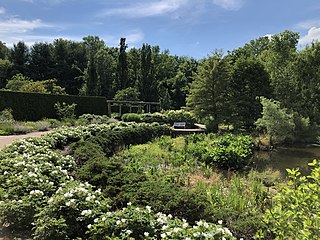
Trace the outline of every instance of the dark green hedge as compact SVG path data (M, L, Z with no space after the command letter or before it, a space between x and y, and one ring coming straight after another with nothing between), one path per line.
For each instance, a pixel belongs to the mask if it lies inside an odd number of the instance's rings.
M0 89L0 111L7 108L11 108L13 111L13 115L15 120L23 120L34 121L39 120L45 118L56 118L56 111L54 108L54 104L58 102L65 102L69 104L73 103L77 103L76 112L77 116L88 113L100 115L108 115L107 108L106 98L102 97L75 96L69 95L54 95L50 94L28 93L23 92L1 91Z

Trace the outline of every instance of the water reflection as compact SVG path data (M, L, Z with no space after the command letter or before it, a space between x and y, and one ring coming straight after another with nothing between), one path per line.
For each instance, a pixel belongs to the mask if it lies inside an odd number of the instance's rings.
M272 151L271 152L261 151L256 152L254 156L254 168L259 171L265 170L266 169L271 168L275 170L279 170L285 177L287 174L286 169L288 168L290 169L298 167L302 173L306 174L310 172L307 164L311 162L314 159L320 159L320 147L308 146L302 147L294 147L286 148L282 147Z

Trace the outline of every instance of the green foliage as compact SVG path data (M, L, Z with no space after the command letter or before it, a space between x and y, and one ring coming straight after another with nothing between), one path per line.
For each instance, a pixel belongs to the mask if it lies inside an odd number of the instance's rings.
M132 206L130 201L127 207L117 211L107 213L100 218L98 218L95 224L89 226L89 234L91 235L89 239L95 240L102 239L138 239L136 240L145 239L153 240L160 239L193 239L197 240L204 239L223 239L230 240L235 239L229 229L225 228L220 225L217 225L200 220L193 226L188 224L185 220L181 220L177 218L173 218L171 214L167 215L162 213L154 213L151 207L147 206L142 208Z
M246 129L250 129L254 126L254 122L261 116L262 107L258 97L262 97L260 96L269 97L271 93L270 81L269 77L262 64L253 59L238 58L232 68L231 74L230 87L230 103L232 107L232 117L230 121L236 129L243 127Z
M207 165L216 167L220 169L235 169L239 170L250 164L251 158L253 154L253 147L252 138L249 136L238 136L230 134L219 136L210 134L205 137L203 136L201 140L197 140L190 144L188 151L196 157Z
M13 115L16 120L23 120L34 121L39 120L45 118L57 118L56 111L53 105L58 102L64 102L68 104L72 104L73 103L77 104L77 110L76 114L81 115L86 113L90 113L100 115L107 115L108 111L106 101L106 99L102 97L89 97L79 96L57 95L46 94L32 93L28 93L5 91L0 91L0 110L4 109L9 108L13 109Z
M56 109L57 115L60 120L70 119L74 119L75 117L75 111L77 104L73 103L72 104L68 104L64 102L60 103L61 102L56 102L58 103L54 104L54 108Z
M228 180L226 179L222 182L216 182L205 188L210 204L211 210L210 221L216 222L221 219L223 219L226 226L232 230L237 238L251 239L259 229L263 227L263 212L267 205L268 195L267 188L262 185L262 180L251 174L246 177L242 177L238 175L234 175Z
M10 109L5 109L0 112L0 122L14 122L14 119L12 113L13 112L12 109L8 108Z
M87 226L103 213L107 212L110 208L107 201L102 195L100 190L94 191L91 185L71 181L58 189L52 197L48 199L47 203L35 217L36 218L34 226L34 239L74 239L79 238L86 239L88 238L87 231Z
M186 219L189 223L193 223L197 220L206 218L206 209L209 203L205 195L181 188L173 183L165 182L157 180L150 180L133 183L128 183L123 186L122 187L118 197L118 201L125 202L131 201L134 205L143 206L149 205L157 212L163 212L161 213L171 214L176 217Z
M193 127L193 126L195 122L195 116L190 112L183 110L170 110L164 114L167 116L168 121L171 125L175 122L186 122L188 127Z
M91 124L102 124L107 123L111 120L110 119L107 115L102 115L88 114L84 114L78 117L78 123L82 125Z
M217 53L200 63L196 74L194 74L194 80L191 85L189 94L187 98L187 105L195 115L201 118L206 118L211 117L216 123L215 129L218 130L218 123L223 122L226 112L227 107L226 103L226 99L227 89L229 78L228 66L228 62L223 59L221 53Z
M21 88L25 85L32 82L32 80L30 78L23 75L19 73L15 75L9 80L8 81L5 88L10 90L13 91L20 91Z
M316 135L318 131L312 126L310 126L308 118L305 118L295 112L289 111L285 108L281 108L280 102L268 99L261 97L261 103L263 106L262 117L258 119L255 123L258 129L263 130L270 136L270 140L271 144L278 144L292 142L296 141L300 142L308 140L314 140Z
M13 65L11 62L5 59L1 59L1 56L0 58L0 89L5 87L7 83L7 78L8 80L10 76L9 75L11 72ZM1 45L2 43L0 41L0 56L1 54Z
M113 99L117 101L139 101L139 96L140 94L137 89L136 89L132 87L129 87L118 91L115 95Z
M266 214L264 218L266 226L263 231L260 232L260 238L264 238L270 236L276 239L318 239L320 235L320 223L319 219L320 213L320 201L319 197L320 185L320 165L318 161L314 160L309 166L313 168L309 176L302 176L298 169L287 170L290 178L289 185L282 188L277 196L274 197L272 207L266 210Z
M123 114L121 117L121 120L125 122L141 122L141 114L133 113L125 113L127 114Z

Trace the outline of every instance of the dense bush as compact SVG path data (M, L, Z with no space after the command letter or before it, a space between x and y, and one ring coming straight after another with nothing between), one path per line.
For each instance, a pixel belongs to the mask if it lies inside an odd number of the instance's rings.
M188 151L196 157L207 165L216 167L220 169L241 169L248 165L249 165L251 158L253 154L253 148L252 139L250 136L246 136L229 134L220 136L216 136L212 134L206 136L202 135L202 140L198 135L198 139L191 139Z
M111 120L110 119L107 115L102 115L88 114L84 114L78 117L78 123L82 125L91 124L102 124L107 123Z
M193 127L194 124L196 119L195 118L190 112L183 110L170 110L164 114L168 117L168 121L171 125L175 122L186 122L188 127Z
M147 181L128 183L122 187L120 195L118 197L118 201L126 202L129 201L139 206L143 206L150 205L155 211L173 215L173 216L186 219L189 223L193 223L197 220L206 218L205 214L209 203L205 195L197 193L191 190L187 190L180 187L175 184L158 180L149 180Z
M90 239L94 240L107 239L134 239L138 240L145 239L151 240L164 239L192 239L196 240L205 239L223 239L228 240L235 239L229 229L222 227L220 224L218 225L199 220L194 226L190 225L183 219L173 218L171 214L167 215L162 213L154 213L151 207L147 206L142 208L132 206L130 202L129 202L127 207L117 211L104 214L101 218L96 219L95 224L88 226L89 230Z
M48 94L30 93L20 92L4 91L0 90L0 111L4 109L11 108L13 111L14 120L33 121L39 120L45 118L57 118L56 112L54 108L54 104L58 102L64 102L68 104L74 103L78 105L75 113L77 117L78 116L87 113L102 115L107 115L108 111L106 102L106 98L102 97L75 96L67 95L58 95Z
M34 239L75 239L79 238L83 239L87 239L89 235L86 235L88 225L93 223L96 218L100 217L101 214L107 212L110 208L106 199L104 198L99 189L94 191L90 184L85 184L75 181L71 181L66 184L63 184L47 201L47 203L35 217L36 218L34 226L35 231L34 234Z
M141 122L141 115L143 114L133 113L125 113L127 114L123 114L121 117L121 120L125 122L137 122L137 123Z
M287 170L290 177L289 185L282 188L277 196L274 197L272 207L266 210L266 214L264 219L265 223L264 231L261 231L259 236L262 240L268 236L277 239L319 239L320 233L320 194L319 196L320 188L320 162L315 160L309 166L313 167L310 176L302 176L300 172L296 169L291 170Z
M155 112L157 113L147 113L141 114L141 121L143 122L150 123L154 122L163 123L168 123L168 120L166 115L161 113Z
M34 226L34 239L127 239L132 234L137 239L156 239L160 237L166 239L213 239L225 237L225 239L234 239L229 230L221 226L201 221L196 222L196 226L191 226L184 220L172 219L171 215L154 214L149 206L144 209L130 207L112 212L109 205L109 201L104 198L100 190L95 190L93 186L88 183L81 183L74 180L70 174L75 172L75 160L69 156L63 156L57 153L55 149L81 139L99 138L99 134L105 134L106 132L123 133L122 143L129 143L133 141L134 133L140 132L139 141L146 140L141 136L151 137L168 131L168 127L155 124L128 124L118 123L107 125L92 125L73 128L64 128L56 130L44 137L26 139L15 143L0 152L0 183L0 217L1 224L9 225L12 230L24 229L29 230ZM90 154L84 154L85 148L78 151L74 150L80 163L81 168L86 168L95 175L105 177L110 180L110 174L119 172L117 181L122 182L124 187L131 183L138 183L146 180L141 172L137 174L116 164L110 163L99 165L102 151L97 145L88 145L92 147L97 147L97 151L91 154L96 157L92 160ZM191 195L185 195L184 202L193 201ZM106 187L105 192L112 193L112 189ZM178 200L175 207L181 207ZM133 178L129 177L127 173L133 174ZM105 144L100 137L99 142ZM86 176L79 174L80 178ZM155 231L151 232L150 226ZM80 142L79 146L84 147Z

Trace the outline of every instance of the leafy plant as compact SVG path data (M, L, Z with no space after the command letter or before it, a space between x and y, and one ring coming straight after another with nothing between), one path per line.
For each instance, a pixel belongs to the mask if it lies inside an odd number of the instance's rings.
M54 106L54 107L56 110L57 116L58 116L60 120L64 120L70 118L70 119L74 119L75 117L75 111L77 104L73 103L74 104L68 104L64 102L63 103L57 102Z
M320 200L319 196L320 188L320 162L315 160L308 165L313 168L309 176L302 176L298 169L287 169L290 178L289 185L284 187L280 190L279 194L274 197L272 207L268 208L264 218L265 226L258 236L260 238L264 238L270 236L276 239L318 239L320 235L320 223L319 219L320 213Z

